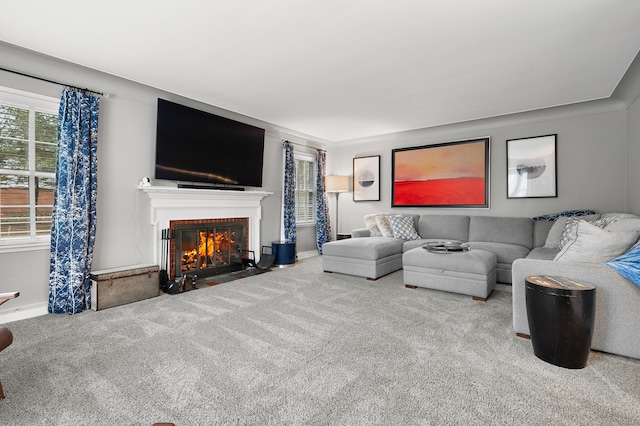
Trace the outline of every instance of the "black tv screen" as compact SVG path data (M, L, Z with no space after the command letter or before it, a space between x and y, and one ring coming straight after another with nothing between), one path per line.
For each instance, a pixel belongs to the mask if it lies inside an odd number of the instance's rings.
M157 118L155 178L183 182L212 184L216 186L245 186L262 187L262 179L265 130L257 127L158 98Z

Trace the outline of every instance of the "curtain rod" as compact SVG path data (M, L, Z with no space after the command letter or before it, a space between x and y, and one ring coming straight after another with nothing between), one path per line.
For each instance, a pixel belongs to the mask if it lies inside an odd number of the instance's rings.
M51 83L63 86L71 87L71 88L101 96L105 96L104 93L95 91L90 89L80 87L44 78L13 70L2 67L0 67L0 70L12 73L31 78Z
M286 143L290 143L290 144L299 146L311 149L313 149L319 152L326 152L326 150L318 148L316 148L306 145L294 142L283 140L283 145Z

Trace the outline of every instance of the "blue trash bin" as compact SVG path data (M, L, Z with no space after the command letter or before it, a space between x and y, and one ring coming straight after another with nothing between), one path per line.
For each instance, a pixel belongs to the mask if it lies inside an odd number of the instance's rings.
M286 267L295 264L296 260L296 246L295 242L278 241L272 243L272 249L275 256L274 266L279 267Z

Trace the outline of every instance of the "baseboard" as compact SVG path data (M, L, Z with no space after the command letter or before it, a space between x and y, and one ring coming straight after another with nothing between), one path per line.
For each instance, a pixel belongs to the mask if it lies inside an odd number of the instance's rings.
M311 250L313 251L298 252L297 255L298 259L302 259L311 257L316 256L319 254L317 250Z
M48 314L48 302L43 302L34 304L22 306L17 308L0 311L0 324L3 324L40 316Z

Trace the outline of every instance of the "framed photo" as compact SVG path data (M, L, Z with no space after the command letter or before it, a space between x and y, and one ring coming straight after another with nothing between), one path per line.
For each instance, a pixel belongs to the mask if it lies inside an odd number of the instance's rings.
M375 156L353 158L353 201L380 201L380 155Z
M392 150L392 207L432 207L489 208L489 178L490 136L468 140Z
M507 140L507 162L508 198L532 198L557 197L557 181L556 154L557 134Z

